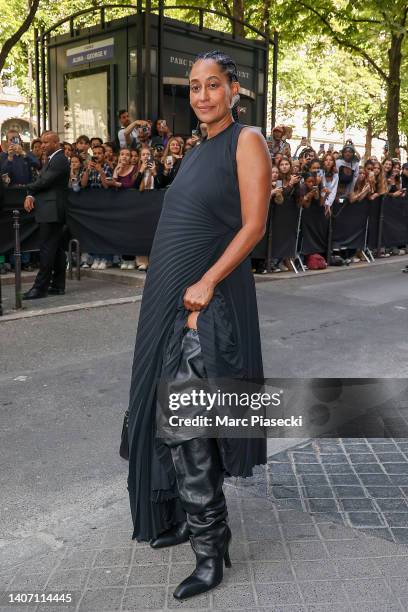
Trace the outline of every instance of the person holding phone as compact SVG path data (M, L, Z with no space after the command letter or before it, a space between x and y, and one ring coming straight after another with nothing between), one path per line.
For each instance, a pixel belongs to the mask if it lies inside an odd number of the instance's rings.
M153 147L158 144L162 145L164 149L167 145L169 140L172 135L169 127L165 119L161 118L156 120L154 126L154 130L152 137L152 145Z
M176 176L181 164L183 157L182 148L178 138L173 136L169 140L167 145L163 153L160 164L158 166L158 183L160 187L166 187L172 183Z
M36 171L40 170L41 166L41 161L31 152L26 153L22 146L22 141L18 132L14 130L8 130L6 137L7 142L6 147L7 151L0 154L0 168L1 174L7 174L9 178L9 186L25 185L29 183L34 179L34 175L38 176Z

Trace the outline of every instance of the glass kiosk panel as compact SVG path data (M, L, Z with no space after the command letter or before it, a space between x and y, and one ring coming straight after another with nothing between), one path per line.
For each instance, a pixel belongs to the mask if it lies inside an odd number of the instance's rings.
M109 131L109 74L107 67L100 69L95 69L65 74L64 139L73 143L80 135L99 136L104 142L108 139Z

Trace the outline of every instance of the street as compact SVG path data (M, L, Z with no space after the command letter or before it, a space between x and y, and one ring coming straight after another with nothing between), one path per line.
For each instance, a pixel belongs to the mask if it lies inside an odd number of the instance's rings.
M140 302L136 302L10 321L0 322L1 365L0 372L1 438L0 446L2 495L0 562L3 576L11 578L19 565L32 563L40 556L63 554L65 546L81 542L91 530L105 529L121 520L122 538L131 537L131 520L127 510L127 463L120 458L118 452L123 413L127 406L133 350ZM408 341L406 335L408 316L408 275L401 274L401 261L335 273L268 282L262 278L257 286L265 375L277 377L408 377ZM279 450L279 444L269 439L269 452L271 456Z

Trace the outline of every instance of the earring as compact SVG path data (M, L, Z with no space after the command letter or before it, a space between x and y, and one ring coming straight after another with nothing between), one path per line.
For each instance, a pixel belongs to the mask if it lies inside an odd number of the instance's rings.
M232 108L238 104L240 100L240 96L239 94L235 94L232 98L230 105L230 108Z

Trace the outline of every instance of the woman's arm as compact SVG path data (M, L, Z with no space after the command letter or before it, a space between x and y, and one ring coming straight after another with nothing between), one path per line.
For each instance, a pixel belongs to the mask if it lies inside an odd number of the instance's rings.
M238 180L241 203L242 226L215 264L208 270L198 282L188 288L184 296L184 304L186 309L195 311L200 310L210 302L216 285L229 275L250 253L265 233L270 197L272 177L272 165L265 139L260 133L250 128L244 128L239 136L236 155Z

